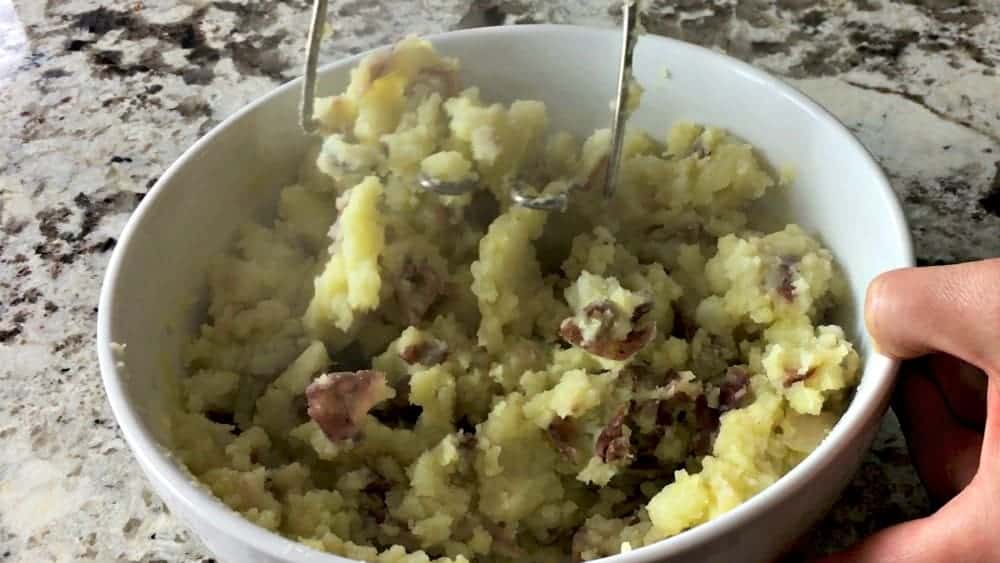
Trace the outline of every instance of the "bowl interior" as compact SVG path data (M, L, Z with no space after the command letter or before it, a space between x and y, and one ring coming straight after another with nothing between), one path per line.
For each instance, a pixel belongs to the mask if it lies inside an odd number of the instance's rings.
M169 444L169 430L163 405L174 395L183 344L202 317L197 297L204 293L207 267L213 257L227 251L237 228L248 220L266 218L273 212L278 188L294 180L308 141L297 128L297 82L284 87L229 119L186 153L160 180L128 224L110 266L100 307L99 350L110 400L128 441L142 461L169 478L181 494L195 496L206 494L180 481L185 477L157 446ZM637 46L635 72L645 91L642 105L630 122L661 138L674 121L684 119L724 127L754 144L776 167L793 166L797 177L790 192L772 195L759 212L771 222L793 220L821 236L844 270L856 300L843 308L842 321L867 359L871 345L861 323L860 307L867 283L880 272L913 262L905 223L886 180L864 149L834 119L799 95L746 66L700 48L670 40L646 37ZM608 125L618 52L616 32L557 26L530 26L451 33L431 39L443 53L461 58L463 83L480 87L486 100L540 99L548 104L551 127L582 135ZM327 67L321 74L320 93L333 93L343 88L357 57ZM874 373L869 363L848 417L886 384L885 374ZM109 342L126 342L125 368L117 367Z

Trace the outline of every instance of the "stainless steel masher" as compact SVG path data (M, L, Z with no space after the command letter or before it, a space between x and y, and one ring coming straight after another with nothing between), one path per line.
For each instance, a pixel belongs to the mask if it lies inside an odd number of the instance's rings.
M609 154L603 180L603 194L607 199L613 195L620 165L625 125L628 115L627 109L629 84L632 76L632 58L638 34L638 0L624 0L622 18L622 42L616 98L614 107ZM315 0L308 37L308 47L305 65L300 110L301 126L306 133L314 134L320 126L314 115L314 108L319 48L323 34L328 8L328 0ZM562 211L567 208L569 190L558 194L538 196L527 195L516 180L510 194L514 204L533 209ZM428 191L447 196L460 195L478 188L475 180L448 182L422 175L418 180L421 187Z

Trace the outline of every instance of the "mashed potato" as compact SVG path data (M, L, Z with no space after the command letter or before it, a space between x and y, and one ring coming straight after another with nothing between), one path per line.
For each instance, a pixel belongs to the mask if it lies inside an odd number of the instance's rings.
M858 356L840 328L823 322L845 290L829 251L795 224L773 233L758 232L748 223L747 207L778 182L750 146L717 129L681 122L662 140L632 129L627 136L619 187L613 201L603 201L598 185L608 153L609 131L598 131L581 143L568 133L547 134L546 107L538 101L491 104L475 88L459 89L456 61L440 58L425 41L410 39L356 67L346 93L319 101L324 142L308 156L299 183L283 188L274 224L245 226L232 253L219 259L211 271L208 316L186 354L189 373L172 429L176 452L195 476L226 504L259 525L328 552L371 562L560 561L594 559L672 536L726 512L773 483L815 448L835 422L858 378ZM572 189L568 211L547 213L510 205L509 192L515 178L543 194ZM422 191L419 177L477 183L474 193L443 197Z

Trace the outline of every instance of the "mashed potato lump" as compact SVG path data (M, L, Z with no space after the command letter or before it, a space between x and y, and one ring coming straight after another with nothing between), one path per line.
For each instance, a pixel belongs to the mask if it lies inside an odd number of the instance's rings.
M666 538L723 514L773 483L816 447L840 415L860 374L858 355L840 327L823 322L846 288L828 250L796 224L774 232L758 232L747 214L750 204L781 183L750 146L719 129L680 122L661 140L634 129L627 134L617 194L606 202L599 191L611 134L601 129L582 142L567 133L549 133L544 103L520 100L504 106L458 83L458 62L439 56L427 42L412 38L359 64L345 93L318 101L323 139L306 157L298 183L282 188L274 223L243 226L233 250L210 269L207 317L186 351L180 406L170 428L175 451L193 475L229 507L263 527L331 553L370 562L579 561L614 554ZM568 210L548 213L510 205L510 189L515 180L545 195L572 189ZM448 182L476 182L477 190L461 196L439 196L420 189L421 176Z

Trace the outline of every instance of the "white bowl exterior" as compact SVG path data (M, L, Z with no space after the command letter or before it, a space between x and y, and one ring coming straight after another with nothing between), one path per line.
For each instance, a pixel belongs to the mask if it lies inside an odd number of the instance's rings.
M251 525L191 482L163 448L169 430L160 405L172 386L164 381L180 373L180 349L197 319L191 296L203 293L208 262L228 248L239 224L273 213L278 188L294 180L306 141L297 126L297 83L285 86L229 119L188 151L164 174L129 221L112 258L102 292L98 325L98 351L107 394L122 431L151 482L173 512L183 517L221 560L235 562L330 562L346 560L312 550ZM882 271L913 264L909 236L898 205L883 174L861 145L833 118L798 93L746 65L695 46L661 38L643 37L636 50L636 75L646 89L643 104L631 122L662 138L670 124L681 119L721 126L750 141L776 166L793 165L799 179L783 198L779 219L791 219L820 234L847 274L853 296L862 296L869 281ZM772 559L819 518L849 481L872 439L887 403L896 363L870 352L857 298L844 321L867 360L856 398L829 438L810 457L772 487L726 515L669 540L608 559L620 562L661 561L764 561ZM463 82L479 86L487 100L541 99L548 104L551 125L581 135L607 125L617 54L616 32L567 26L522 26L457 32L430 38L443 53L463 59ZM357 57L329 66L321 73L321 91L332 93L344 87ZM110 343L126 342L125 367L118 366Z

